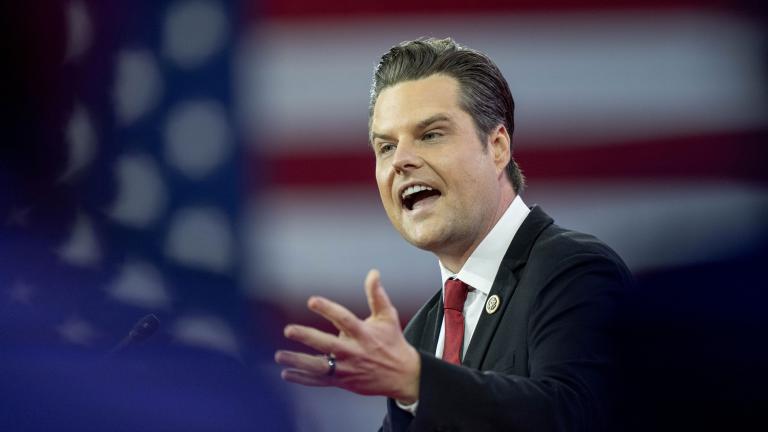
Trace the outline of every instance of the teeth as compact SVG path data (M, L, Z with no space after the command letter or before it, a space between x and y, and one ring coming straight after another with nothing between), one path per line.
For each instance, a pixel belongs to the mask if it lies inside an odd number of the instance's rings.
M420 192L426 190L434 190L431 187L423 185L414 185L405 189L402 194L401 197L403 199L415 193Z

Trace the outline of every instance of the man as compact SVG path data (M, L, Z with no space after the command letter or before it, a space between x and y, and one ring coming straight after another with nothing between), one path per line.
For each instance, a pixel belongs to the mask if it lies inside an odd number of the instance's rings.
M288 381L315 386L337 386L363 395L383 395L390 398L383 430L425 430L596 431L610 428L614 358L611 333L620 296L632 278L619 257L594 237L562 229L538 207L528 208L519 195L524 182L511 150L514 105L508 85L495 64L484 54L459 46L449 39L405 42L385 53L375 71L369 115L370 141L376 156L376 178L382 202L391 222L407 241L438 256L444 287L420 309L402 333L396 308L389 301L376 270L369 272L364 285L372 315L362 321L344 307L322 297L310 297L308 307L333 323L340 331L338 336L300 325L287 325L285 336L326 355L279 351L275 360L286 367L281 376Z

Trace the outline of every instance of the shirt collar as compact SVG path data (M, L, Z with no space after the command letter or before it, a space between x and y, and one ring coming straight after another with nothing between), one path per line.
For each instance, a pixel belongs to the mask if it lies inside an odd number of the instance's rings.
M457 274L450 271L439 261L443 285L450 278L457 278L488 296L502 260L515 234L530 211L520 197L516 197L493 228L477 247Z

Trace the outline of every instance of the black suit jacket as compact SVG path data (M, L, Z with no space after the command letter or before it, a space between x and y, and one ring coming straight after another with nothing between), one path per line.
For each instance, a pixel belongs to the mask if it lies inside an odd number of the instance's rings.
M615 344L614 329L623 295L632 283L631 275L618 255L595 237L559 228L539 207L533 207L516 234L503 259L489 295L498 295L502 302L494 314L483 311L461 366L453 365L434 357L442 316L442 298L440 290L416 314L405 329L406 339L420 351L421 365L419 404L415 417L399 408L389 399L383 431L482 430L516 431L593 431L611 430L613 403L616 397Z

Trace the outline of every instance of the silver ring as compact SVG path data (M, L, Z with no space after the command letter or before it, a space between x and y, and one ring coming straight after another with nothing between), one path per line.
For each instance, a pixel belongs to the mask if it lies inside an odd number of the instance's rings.
M336 367L336 360L335 356L331 353L327 354L326 355L327 363L329 368L327 374L327 376L333 376L335 375Z

